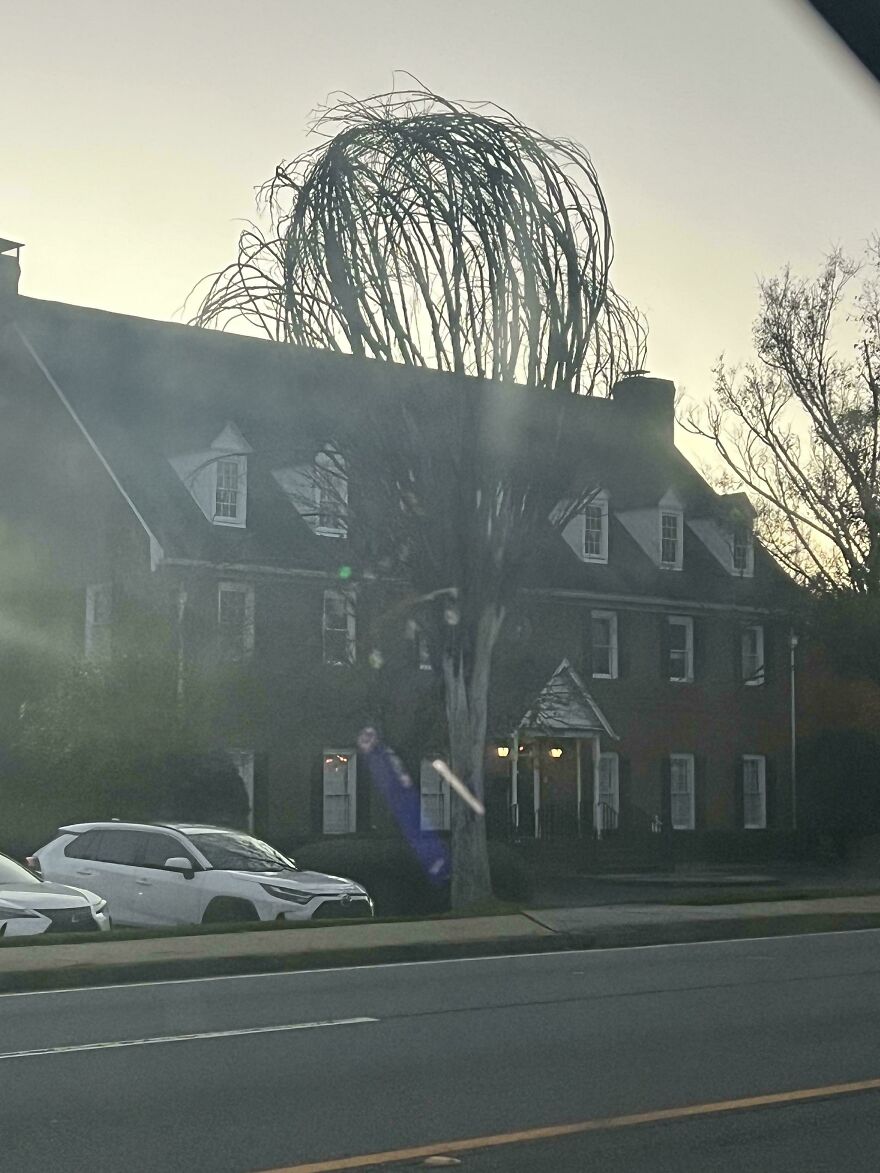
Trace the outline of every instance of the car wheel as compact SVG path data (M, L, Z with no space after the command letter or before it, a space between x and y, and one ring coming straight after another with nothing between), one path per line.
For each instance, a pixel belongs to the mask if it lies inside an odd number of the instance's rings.
M254 922L260 919L257 911L254 905L246 900L231 898L216 898L209 903L202 917L202 924L245 922Z

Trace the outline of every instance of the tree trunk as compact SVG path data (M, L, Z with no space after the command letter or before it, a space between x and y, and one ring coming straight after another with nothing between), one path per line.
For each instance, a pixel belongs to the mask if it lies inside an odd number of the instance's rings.
M488 693L492 655L502 619L502 613L492 607L485 610L478 623L473 656L468 679L461 655L449 652L443 655L443 663L451 769L456 776L484 806L484 768L488 707ZM451 901L454 910L463 910L490 900L492 895L487 845L486 820L457 795L451 795L451 821L452 870Z

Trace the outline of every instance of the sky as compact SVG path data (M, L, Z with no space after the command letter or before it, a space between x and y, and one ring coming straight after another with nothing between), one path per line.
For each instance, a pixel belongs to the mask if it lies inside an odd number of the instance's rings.
M194 283L233 259L241 222L254 216L254 187L309 144L309 114L336 89L362 97L393 88L395 71L410 71L436 92L456 99L493 100L545 133L576 139L590 151L610 208L615 244L612 283L646 314L650 328L648 368L698 399L711 390L711 366L722 352L733 362L748 358L758 279L789 262L801 273L814 273L832 246L858 252L880 225L880 88L801 0L274 0L0 0L5 45L0 80L0 235L23 241L21 291L29 295L177 322Z

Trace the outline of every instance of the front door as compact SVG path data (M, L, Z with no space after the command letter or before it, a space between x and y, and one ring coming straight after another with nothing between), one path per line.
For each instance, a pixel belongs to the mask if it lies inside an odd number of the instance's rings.
M141 841L138 866L135 872L134 897L136 924L152 925L195 924L200 920L198 872L189 878L181 873L164 869L165 860L174 857L191 857L183 843L170 835L158 832L140 832L139 836Z

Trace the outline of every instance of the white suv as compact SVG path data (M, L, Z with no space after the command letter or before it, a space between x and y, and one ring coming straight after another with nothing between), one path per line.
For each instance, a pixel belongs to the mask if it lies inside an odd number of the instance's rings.
M131 925L182 925L226 921L260 921L371 917L374 908L365 888L351 880L297 869L295 862L249 834L211 826L114 822L76 824L60 828L58 836L28 860L32 867L46 879L83 886L107 900L113 923Z

